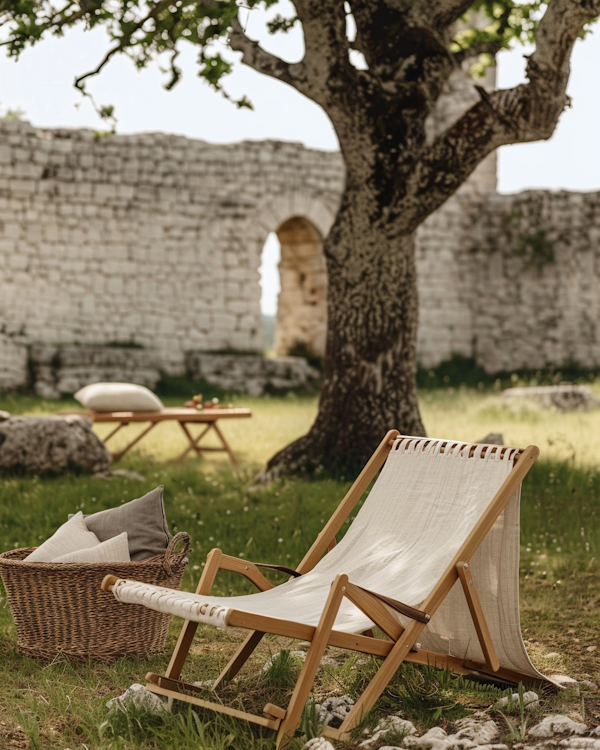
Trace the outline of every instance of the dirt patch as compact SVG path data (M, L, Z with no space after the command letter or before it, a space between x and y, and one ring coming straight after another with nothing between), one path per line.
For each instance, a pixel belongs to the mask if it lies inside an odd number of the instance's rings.
M11 723L1 720L0 721L0 750L29 750L30 746L29 740L21 728Z

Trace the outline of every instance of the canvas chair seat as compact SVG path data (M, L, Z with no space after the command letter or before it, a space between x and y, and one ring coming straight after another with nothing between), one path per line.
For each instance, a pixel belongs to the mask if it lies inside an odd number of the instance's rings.
M385 606L403 631L419 630L418 640L407 645L410 650L416 648L468 662L487 659L465 591L455 567L464 552L469 574L477 583L480 603L501 670L532 679L544 679L530 662L520 634L518 592L520 482L507 494L507 480L515 470L515 459L524 454L517 449L432 439L397 437L387 449L386 461L373 487L340 543L311 565L306 557L299 567L302 575L261 593L231 597L213 597L203 591L195 594L176 592L130 581L113 581L112 590L118 600L144 605L194 621L226 627L233 612L246 613L319 628L336 579L343 573L350 584L396 599L407 605L431 612L431 619L423 626ZM379 624L373 610L371 618L343 594L330 626L337 633L362 633ZM496 498L504 492L505 496L487 525L488 531L473 543ZM334 515L334 525L338 531L344 521Z

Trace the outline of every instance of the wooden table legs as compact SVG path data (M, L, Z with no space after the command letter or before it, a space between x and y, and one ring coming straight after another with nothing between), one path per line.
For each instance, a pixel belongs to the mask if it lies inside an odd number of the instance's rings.
M156 426L157 422L151 422L149 425L121 450L117 452L111 453L113 462L117 461L121 458L135 445ZM104 444L119 431L122 427L126 427L130 423L121 423L112 431L109 434L104 440Z
M186 435L190 444L188 448L179 456L172 463L181 463L192 450L196 452L197 456L201 456L203 451L223 452L227 453L232 464L237 465L238 461L217 425L216 421L207 423L205 427L195 439L191 434L185 422L180 421L179 424ZM200 446L200 441L210 430L214 430L220 442L222 447L204 446Z
M184 452L171 462L180 464L190 452L194 451L199 458L204 451L226 452L232 464L237 465L238 461L218 426L216 420L202 423L203 428L195 438L192 434L188 426L193 423L181 420L177 420L188 440L189 445ZM153 421L122 449L116 452L111 452L114 463L122 457L154 428L159 422ZM202 440L211 430L215 432L221 447L213 446L205 446L200 444ZM129 426L132 422L120 422L104 439L105 444L124 427Z

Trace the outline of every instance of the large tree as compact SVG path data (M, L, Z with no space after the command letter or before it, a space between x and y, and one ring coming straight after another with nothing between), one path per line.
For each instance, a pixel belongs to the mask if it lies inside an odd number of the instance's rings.
M487 155L502 145L550 138L566 104L572 45L600 12L600 0L554 0L524 4L499 0L293 0L295 17L276 17L269 29L276 34L301 23L306 53L300 63L286 63L249 38L239 22L237 0L0 0L0 20L8 29L8 52L18 54L25 46L76 24L107 27L112 44L96 69L77 81L84 91L88 75L98 73L115 54L126 53L141 67L160 55L170 56L170 87L181 77L176 58L183 43L198 46L200 74L219 90L232 65L217 52L223 42L242 54L242 63L291 86L324 108L335 129L346 167L346 180L339 210L324 247L328 273L328 331L323 385L318 416L309 433L280 451L268 464L270 474L323 464L342 470L363 464L387 429L396 427L406 434L424 435L416 394L417 282L415 264L415 233L420 224L452 195ZM514 41L534 41L535 49L527 60L527 84L488 93L478 86L479 101L443 132L429 138L426 122L452 73L470 58L494 54ZM272 7L278 0L245 0L244 8ZM361 64L353 64L359 52Z

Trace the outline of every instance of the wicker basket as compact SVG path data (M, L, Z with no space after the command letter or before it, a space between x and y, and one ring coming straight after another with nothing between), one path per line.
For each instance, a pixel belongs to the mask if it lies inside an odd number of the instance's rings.
M17 649L22 653L39 658L50 659L61 653L78 660L95 659L108 664L125 655L145 656L162 651L165 643L170 617L138 605L123 606L110 594L101 590L101 582L107 573L144 582L179 589L188 560L186 556L190 541L188 533L180 532L171 540L164 555L130 563L28 563L22 562L35 548L20 548L0 554L0 570L18 633Z

